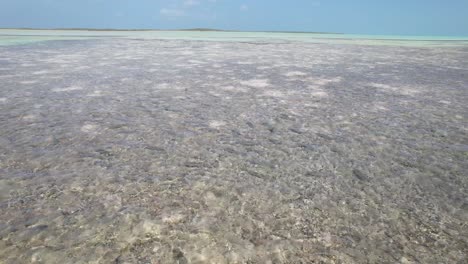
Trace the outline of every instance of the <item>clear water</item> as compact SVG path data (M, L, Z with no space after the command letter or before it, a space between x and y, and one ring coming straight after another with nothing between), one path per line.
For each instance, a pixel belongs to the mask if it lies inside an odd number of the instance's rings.
M11 31L5 32L0 50L0 264L32 263L408 263L465 263L468 258L468 176L468 130L466 121L468 116L468 48L453 40L370 40L359 36L327 35L263 33ZM10 45L22 43L39 43L32 45Z

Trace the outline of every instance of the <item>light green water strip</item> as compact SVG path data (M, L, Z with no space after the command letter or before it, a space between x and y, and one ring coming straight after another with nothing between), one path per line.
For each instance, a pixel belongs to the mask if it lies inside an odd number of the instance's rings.
M260 41L265 42L292 41L322 43L351 44L376 45L429 46L461 46L468 45L468 37L421 36L399 36L377 35L324 34L300 33L262 32L222 32L200 31L97 31L75 30L30 30L0 29L0 45L14 45L31 43L52 40L62 40L117 37L121 38L156 39L169 39L192 40L215 41Z

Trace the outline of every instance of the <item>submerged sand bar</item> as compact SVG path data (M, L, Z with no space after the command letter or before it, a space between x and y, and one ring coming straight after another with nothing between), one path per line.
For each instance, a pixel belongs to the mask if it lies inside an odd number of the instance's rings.
M468 127L468 46L383 46L343 43L213 41L104 38L83 40L51 41L0 47L0 263L314 263L461 263L468 258Z

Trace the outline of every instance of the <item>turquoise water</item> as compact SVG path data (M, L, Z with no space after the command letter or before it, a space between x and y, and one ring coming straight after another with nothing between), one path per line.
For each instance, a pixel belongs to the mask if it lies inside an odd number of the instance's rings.
M251 41L276 42L293 41L323 43L356 44L379 45L429 46L451 46L468 45L468 37L423 36L356 35L346 34L325 34L303 33L258 32L218 32L196 31L97 31L75 30L28 30L0 29L0 45L14 45L31 43L52 40L67 40L80 39L103 38L156 39L202 40L207 41Z

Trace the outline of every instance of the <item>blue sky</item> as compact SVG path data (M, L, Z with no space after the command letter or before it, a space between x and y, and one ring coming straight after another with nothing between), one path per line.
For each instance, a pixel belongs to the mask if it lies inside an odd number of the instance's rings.
M203 27L226 29L253 30L307 31L365 34L422 35L445 35L468 36L468 0L292 0L286 1L280 0L154 0L0 0L0 27L32 27L47 28L70 27L107 28L150 28L169 29Z

